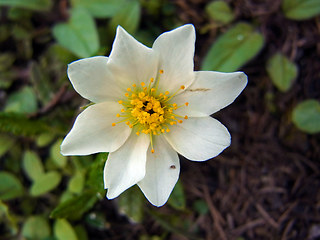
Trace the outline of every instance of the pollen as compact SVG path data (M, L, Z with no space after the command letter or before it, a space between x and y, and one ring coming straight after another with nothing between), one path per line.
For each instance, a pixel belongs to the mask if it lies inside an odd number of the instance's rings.
M141 87L137 87L137 84L132 84L131 87L126 88L125 99L120 100L117 102L123 106L120 113L116 114L116 117L121 117L124 119L112 124L113 127L117 124L125 123L130 128L132 128L136 135L145 134L149 136L151 144L151 152L154 153L153 144L153 139L155 135L166 134L170 132L170 128L175 125L183 123L183 119L187 119L187 116L182 116L175 114L175 110L188 105L188 103L181 105L172 102L171 99L182 90L184 90L186 86L182 85L172 93L168 91L159 92L158 88L158 84L164 71L159 69L160 76L159 74L154 78L149 78L148 81L140 83Z

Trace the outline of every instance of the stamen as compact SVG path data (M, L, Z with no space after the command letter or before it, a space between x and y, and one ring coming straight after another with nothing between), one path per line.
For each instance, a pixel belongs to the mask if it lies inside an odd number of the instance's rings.
M130 92L131 90L131 88L127 88L127 91Z
M112 126L116 126L116 123L112 123Z
M183 121L182 120L178 120L178 123L182 123Z
M116 114L116 117L120 117L120 114Z
M185 86L183 85L179 88L183 90L185 89Z
M164 73L164 70L161 69L160 71L159 69L159 73L162 74Z
M123 101L121 100L118 101L119 104L123 104Z
M187 114L184 118L184 119L188 119L188 118Z
M135 88L136 86L136 84L134 84L131 86Z
M187 102L184 104L187 106L190 104Z
M144 82L141 82L141 85L142 87L146 85L145 84Z
M125 112L125 109L121 109L121 112Z

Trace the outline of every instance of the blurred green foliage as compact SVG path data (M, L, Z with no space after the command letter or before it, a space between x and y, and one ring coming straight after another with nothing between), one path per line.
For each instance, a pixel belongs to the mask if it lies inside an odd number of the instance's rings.
M160 33L184 24L177 15L176 5L170 0L70 0L70 6L58 6L57 1L49 0L0 0L0 5L5 11L1 12L3 20L0 26L0 100L2 104L0 115L0 225L4 231L0 238L15 238L19 232L24 239L53 239L88 240L85 225L101 230L107 229L109 219L96 207L105 197L103 182L103 168L108 155L104 153L83 157L65 157L60 154L60 145L71 126L79 106L89 104L66 90L71 88L66 75L67 64L77 59L97 55L108 55L118 24L123 27L148 47ZM207 26L197 30L197 33L205 36L213 27L217 32L217 37L212 43L201 65L201 69L230 72L238 70L257 56L264 46L265 38L259 30L259 22L255 19L246 23L239 21L231 5L223 1L208 1L203 12L208 21ZM166 232L161 236L152 236L142 235L140 239L164 239L171 232L183 235L189 239L197 239L196 235L186 235L191 224L187 218L188 212L193 211L200 215L206 215L209 210L205 201L197 200L192 206L188 205L183 184L178 182L168 201L167 206L178 214L173 216L157 212L147 201L137 187L131 188L119 197L115 206L130 219L136 222L142 222L150 215ZM266 67L272 81L281 92L289 91L298 73L298 68L294 62L283 55L279 54L271 57ZM306 133L316 133L320 131L320 103L316 100L306 100L293 109L292 120L297 127ZM308 19L320 13L320 6L317 0L282 0L283 15L290 19L297 20Z

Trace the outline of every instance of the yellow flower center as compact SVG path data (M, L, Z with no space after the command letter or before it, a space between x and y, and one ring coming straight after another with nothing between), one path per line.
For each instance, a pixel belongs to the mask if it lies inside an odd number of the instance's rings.
M131 128L135 127L136 134L140 136L140 133L149 134L152 148L151 152L154 153L152 141L153 135L158 135L163 133L170 132L170 126L174 125L178 123L183 123L183 119L188 119L188 117L174 114L174 110L184 106L189 106L187 102L183 106L179 106L175 103L171 103L171 99L181 90L185 89L185 86L181 86L175 93L171 94L167 91L158 93L157 88L160 79L160 75L165 73L163 70L159 70L160 74L153 87L154 78L151 78L147 88L145 83L143 81L140 87L133 83L132 88L128 87L125 95L126 99L117 101L119 104L123 105L122 111L115 116L119 117L123 117L124 119L116 123L112 123L112 127L119 123L124 122Z

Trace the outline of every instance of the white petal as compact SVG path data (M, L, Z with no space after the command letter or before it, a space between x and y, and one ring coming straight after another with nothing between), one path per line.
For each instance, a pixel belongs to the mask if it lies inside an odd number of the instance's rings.
M149 136L145 134L138 136L133 132L129 138L121 148L114 152L110 153L105 165L104 172L104 182L105 188L108 188L107 195L107 199L112 199L118 196L124 191L134 185L138 183L145 175L146 160L147 152L150 142Z
M247 76L243 72L225 73L209 71L201 71L196 73L196 79L193 84L182 93L174 97L174 98L171 100L179 105L184 105L185 101L190 104L186 107L182 107L178 109L175 113L183 116L186 115L193 117L208 116L216 112L232 103L235 99L242 91L245 87L247 83Z
M121 89L113 76L107 67L108 57L98 56L96 57L86 58L73 62L68 65L68 76L75 90L83 97L91 101L96 103L101 102L112 99L117 98L124 95L125 88Z
M79 114L71 130L65 138L61 145L61 153L64 155L86 155L101 152L111 152L117 150L126 140L129 137L131 130L127 125L123 123L112 127L112 123L120 120L116 117L116 113L120 113L121 105L115 102L105 102L92 105Z
M111 53L109 57L108 66L111 70L117 79L126 89L134 83L138 85L142 82L148 83L149 80L156 77L157 69L158 59L156 55L153 50L145 46L139 42L126 32L122 27L118 26L116 36L113 44Z
M183 106L187 102L190 104L186 107L182 107L178 109L175 113L183 116L186 115L193 117L207 116L212 114L227 106L232 103L235 99L242 91L245 87L247 83L247 77L244 73L240 72L230 73L225 73L204 71L202 72L196 72L196 79L194 83L187 89L182 93L174 97L171 101Z
M190 160L201 161L207 160L216 156L220 153L227 147L230 145L231 138L229 133L225 126L224 126L217 120L210 117L201 117L197 118L190 118L183 121L183 123L171 126L170 128L170 132L164 135L167 140L170 144L177 152Z
M195 30L192 24L188 24L168 32L161 34L155 41L152 47L154 51L158 53L160 58L159 67L161 69L165 72L160 76L159 89L161 92L168 91L172 93L179 89L182 84L186 87L190 85L194 79L194 74L193 70L194 62L195 34Z
M138 184L138 185L148 200L154 205L158 207L164 205L167 201L179 177L180 165L178 155L170 145L166 141L162 136L156 136L153 140L154 148L155 152L151 153L150 146L147 154L146 175Z

